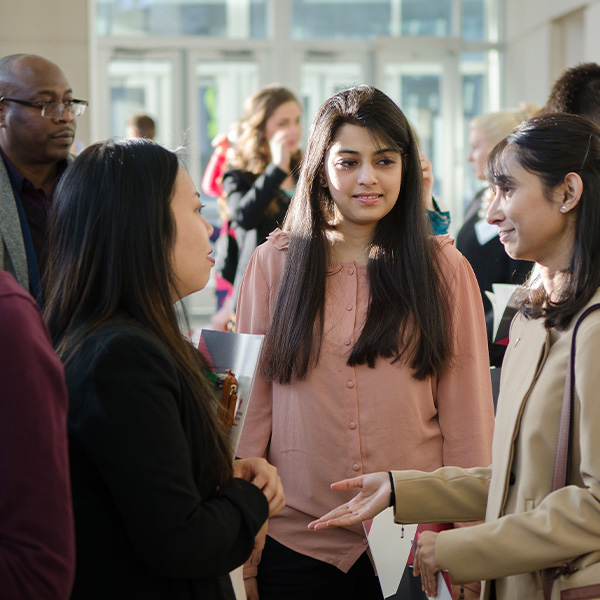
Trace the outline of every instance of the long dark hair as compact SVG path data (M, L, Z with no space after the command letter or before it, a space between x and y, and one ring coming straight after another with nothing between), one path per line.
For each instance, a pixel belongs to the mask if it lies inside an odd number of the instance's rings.
M50 256L45 284L47 301L45 317L58 354L66 365L73 358L89 334L124 318L133 318L164 344L202 409L205 445L203 466L207 480L215 483L215 490L232 477L232 467L225 437L215 416L211 389L202 372L207 368L205 360L181 334L173 302L179 297L170 260L177 232L170 206L180 165L176 154L149 140L130 140L111 140L94 144L83 151L65 173L55 191L49 230Z
M547 327L565 328L576 313L585 306L600 286L600 129L586 117L559 113L535 118L521 124L492 150L485 170L491 186L503 185L507 176L506 160L509 155L524 169L540 178L547 198L550 203L552 191L563 182L567 174L572 172L579 174L583 183L583 192L576 209L577 219L572 257L566 272L567 277L559 299L552 301L538 281L531 284L522 305L523 314L531 318L543 318Z
M329 249L327 235L334 208L328 189L320 184L326 153L341 126L348 124L363 126L375 140L397 150L402 155L402 178L400 194L394 207L377 225L371 245L368 266L370 301L364 327L348 359L348 365L366 364L373 368L378 357L406 361L414 371L414 377L420 379L439 374L447 365L452 353L449 326L449 301L446 283L440 274L437 242L429 236L422 196L422 176L417 145L405 116L391 99L374 87L360 86L337 93L321 106L312 123L297 190L292 201L285 228L291 233L285 271L266 337L265 376L286 384L294 377L302 379L318 360L323 333L326 278Z

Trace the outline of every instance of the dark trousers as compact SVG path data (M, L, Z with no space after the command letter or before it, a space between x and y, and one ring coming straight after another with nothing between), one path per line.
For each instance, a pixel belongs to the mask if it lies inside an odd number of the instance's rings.
M267 537L258 571L258 588L260 600L383 600L381 589L370 560L365 551L346 574L334 566L291 550L271 538Z

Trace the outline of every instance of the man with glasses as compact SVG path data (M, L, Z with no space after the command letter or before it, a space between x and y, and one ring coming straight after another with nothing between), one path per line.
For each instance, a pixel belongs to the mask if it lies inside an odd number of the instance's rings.
M44 271L47 257L46 232L48 213L54 188L71 160L70 149L74 139L77 117L84 113L87 102L73 98L72 91L61 69L55 64L39 56L26 54L13 54L0 59L0 269L10 271L22 286L29 291L41 302L41 275Z

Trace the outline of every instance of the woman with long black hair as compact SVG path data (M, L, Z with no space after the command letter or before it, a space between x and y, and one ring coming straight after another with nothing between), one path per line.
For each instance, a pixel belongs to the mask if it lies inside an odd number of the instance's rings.
M204 373L209 367L201 354L182 336L173 303L206 285L213 263L209 238L213 227L201 216L202 203L189 175L179 164L177 155L148 140L98 142L83 151L66 173L56 191L51 224L51 254L48 272L46 318L59 358L64 362L70 402L68 424L70 462L76 532L77 565L73 599L233 599L229 572L246 560L267 517L281 509L284 499L276 471L261 459L233 463L225 434L216 417L214 394Z
M404 114L392 100L375 88L362 86L337 93L322 105L313 121L297 188L283 232L278 230L254 253L240 291L237 331L266 334L261 373L250 401L239 451L240 456L264 456L277 467L286 490L286 508L269 522L269 533L255 583L247 583L251 595L262 599L381 598L381 592L369 558L362 526L317 537L307 529L308 523L340 502L328 485L333 480L369 471L376 465L433 470L443 465L489 465L493 418L493 410L484 317L479 290L469 263L453 248L450 238L431 236L423 208L422 171L418 148Z

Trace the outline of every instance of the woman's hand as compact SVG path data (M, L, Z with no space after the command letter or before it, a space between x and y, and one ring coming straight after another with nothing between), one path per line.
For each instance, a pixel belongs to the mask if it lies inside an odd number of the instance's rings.
M350 526L372 518L389 506L391 495L391 484L388 472L382 472L362 476L333 483L330 487L335 491L345 491L355 488L361 488L360 493L348 502L331 511L322 517L310 523L308 528L316 531L330 527Z
M272 162L280 169L289 174L291 167L291 156L289 142L290 136L293 134L288 130L282 129L275 132L269 141Z
M437 573L440 569L435 560L435 545L438 533L429 531L426 531L422 533L417 545L414 561L414 576L421 575L422 587L428 597L435 597L437 594Z
M279 512L285 505L285 500L282 483L275 467L262 458L251 458L247 459L239 459L234 462L234 477L242 478L256 485L265 495L269 503L269 517L271 517Z

